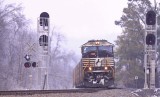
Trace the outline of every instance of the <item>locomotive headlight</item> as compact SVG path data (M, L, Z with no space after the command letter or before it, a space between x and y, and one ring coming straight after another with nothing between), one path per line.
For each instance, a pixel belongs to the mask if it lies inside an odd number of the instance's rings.
M92 71L92 67L89 67L89 70Z
M96 44L97 45L99 45L101 43L97 41Z
M106 70L109 68L107 67L103 68Z

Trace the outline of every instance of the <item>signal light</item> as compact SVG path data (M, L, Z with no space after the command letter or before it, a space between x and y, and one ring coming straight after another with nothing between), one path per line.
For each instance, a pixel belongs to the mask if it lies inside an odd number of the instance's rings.
M44 18L40 18L40 26L44 26L42 25L47 26L48 26L48 19Z
M42 46L48 46L48 36L46 35L41 35L39 39L39 45Z
M30 60L29 54L28 56L27 54L24 58L28 61Z
M155 25L156 23L156 13L152 10L151 10L147 12L146 17L146 24L149 25Z
M149 45L155 45L156 39L155 35L153 34L147 34L146 39L146 44Z
M42 12L40 15L40 26L48 26L48 22L49 14L46 12Z
M29 68L31 65L31 63L29 62L27 62L23 65L27 68Z
M33 62L32 65L32 67L37 67L36 62Z
M35 62L28 62L24 63L24 65L27 69L28 68L32 66L33 67L37 67L37 63Z

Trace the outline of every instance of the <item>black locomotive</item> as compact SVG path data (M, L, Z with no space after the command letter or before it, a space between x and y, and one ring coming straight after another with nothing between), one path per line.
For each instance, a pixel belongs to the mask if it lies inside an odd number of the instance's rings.
M87 87L104 87L109 88L107 87L112 87L114 86L115 74L115 65L114 58L113 47L115 46L106 40L91 40L84 44L83 44L81 48L82 56L81 60L75 68L73 74L73 83L76 88Z

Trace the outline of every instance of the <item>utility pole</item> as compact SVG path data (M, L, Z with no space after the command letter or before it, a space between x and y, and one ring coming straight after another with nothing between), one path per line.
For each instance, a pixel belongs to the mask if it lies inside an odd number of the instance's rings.
M147 89L147 88L154 89L155 87L155 77L156 61L157 45L157 27L156 12L153 10L149 10L146 14L145 32L145 50L144 61L145 73L145 77L144 88Z
M39 37L39 56L40 62L38 68L38 79L40 87L40 89L47 90L48 88L48 74L49 58L49 50L50 52L49 48L50 44L49 39L49 26L50 28L49 19L49 14L46 12L42 12L40 15L40 16L37 21L37 29Z

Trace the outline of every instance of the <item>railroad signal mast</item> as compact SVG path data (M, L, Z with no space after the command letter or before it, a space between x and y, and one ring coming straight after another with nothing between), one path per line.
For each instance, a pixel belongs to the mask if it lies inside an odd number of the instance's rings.
M151 89L155 88L155 74L156 70L155 72L156 66L156 55L157 49L156 51L157 47L157 27L156 12L153 10L149 10L146 14L145 32L145 50L144 61L145 73L145 77L144 88L151 88Z
M48 39L49 35L49 14L46 12L42 12L40 15L40 16L37 21L37 30L39 34L38 33L39 39L39 52L40 58L39 56L40 62L40 64L38 74L39 74L38 77L39 82L40 86L40 88L45 89L49 88L48 87L48 72L49 56L49 37Z

